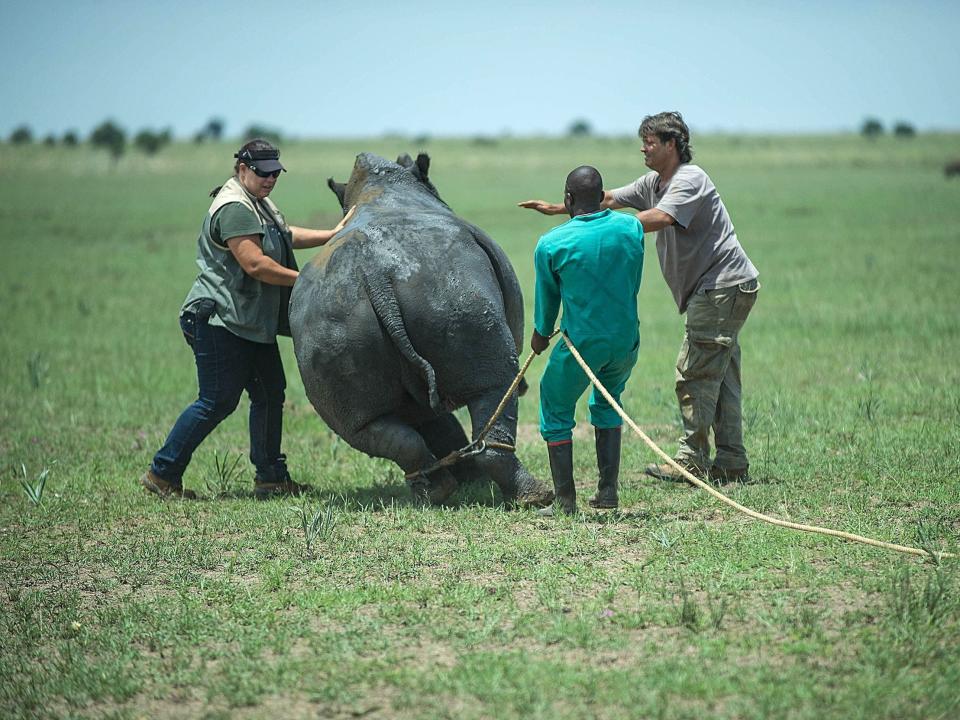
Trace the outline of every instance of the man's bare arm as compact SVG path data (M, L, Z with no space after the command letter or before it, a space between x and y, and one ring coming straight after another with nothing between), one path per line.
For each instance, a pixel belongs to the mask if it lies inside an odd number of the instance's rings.
M656 208L653 208L648 210L640 211L635 215L641 223L645 233L651 233L675 224L676 220L671 215Z
M546 215L558 215L567 213L565 206L561 203L552 203L542 200L529 200L518 203L519 207L535 210ZM614 201L611 191L605 191L601 206L602 209L621 209L627 207Z

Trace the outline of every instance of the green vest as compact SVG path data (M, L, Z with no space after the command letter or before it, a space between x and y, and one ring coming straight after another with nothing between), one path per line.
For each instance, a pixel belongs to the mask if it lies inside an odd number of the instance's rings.
M277 334L289 336L288 305L291 288L264 283L246 274L228 247L218 243L212 238L211 225L216 212L229 203L239 203L245 207L259 220L262 230L262 247L265 255L287 268L298 270L293 253L291 232L278 208L269 198L258 200L245 191L237 177L228 180L215 197L208 210L198 240L197 264L200 271L181 308L181 313L192 310L192 306L200 300L208 298L215 302L216 307L208 322L212 325L222 326L241 338L262 343L275 343Z

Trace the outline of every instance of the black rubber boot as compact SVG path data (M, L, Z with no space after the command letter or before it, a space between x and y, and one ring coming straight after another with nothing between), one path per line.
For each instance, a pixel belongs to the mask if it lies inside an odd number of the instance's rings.
M596 451L599 474L598 491L588 502L591 507L599 509L614 509L618 507L618 480L620 464L622 428L595 428Z
M560 444L548 444L548 453L555 494L555 499L551 506L538 511L538 515L549 516L557 514L565 514L572 515L577 513L576 492L573 475L572 441Z

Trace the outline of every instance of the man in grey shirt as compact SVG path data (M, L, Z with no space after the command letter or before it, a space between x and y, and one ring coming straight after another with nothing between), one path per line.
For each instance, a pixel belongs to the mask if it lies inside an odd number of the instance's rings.
M679 112L665 112L645 117L639 129L646 164L652 171L628 185L605 192L602 208L635 208L646 233L657 232L656 246L662 272L681 314L687 313L685 334L676 365L676 390L684 426L675 460L699 477L709 474L717 481L747 481L749 463L742 440L741 403L741 355L738 334L756 300L759 287L757 271L742 248L728 214L712 181L700 167L693 165L689 131ZM670 464L651 464L644 470L648 475L665 480L679 480L683 477ZM564 206L539 200L523 201L520 206L551 215L564 213ZM710 432L712 428L717 453L711 465Z

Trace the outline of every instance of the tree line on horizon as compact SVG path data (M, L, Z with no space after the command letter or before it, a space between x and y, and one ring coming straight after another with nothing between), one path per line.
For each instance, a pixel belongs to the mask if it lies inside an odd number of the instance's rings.
M112 120L107 119L92 131L87 140L91 145L105 150L117 161L126 151L128 142L127 132ZM173 140L172 129L166 128L161 130L142 129L130 138L130 143L138 150L147 155L155 155ZM224 139L225 123L221 118L214 117L192 135L193 143L216 142ZM262 138L280 145L284 138L279 130L259 124L253 124L245 129L242 137L247 139ZM77 147L81 142L76 130L67 130L59 140L54 134L47 134L41 142L44 146ZM886 134L886 127L877 117L867 117L860 126L860 134L865 138L874 139ZM579 117L568 125L567 136L573 138L591 137L595 133L589 121ZM10 145L26 145L34 142L34 135L29 126L25 124L14 129L7 140ZM910 122L898 121L892 125L890 131L893 136L908 138L916 135L916 129ZM476 136L475 144L495 144L495 141L486 136ZM414 139L422 145L429 141L430 135L421 134Z
M118 160L126 151L128 143L146 155L155 155L173 140L172 130L168 127L161 130L142 129L129 138L125 129L111 119L104 121L92 130L86 141L92 146L106 150L114 160ZM211 119L191 137L194 143L215 142L224 139L225 121L216 117ZM77 131L68 130L59 139L52 133L45 136L41 142L46 146L76 147L82 143ZM248 126L243 135L247 138L260 137L279 144L281 137L279 131L259 124ZM34 135L29 125L23 124L12 130L7 142L12 145L26 145L34 143Z

